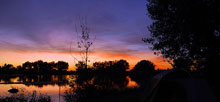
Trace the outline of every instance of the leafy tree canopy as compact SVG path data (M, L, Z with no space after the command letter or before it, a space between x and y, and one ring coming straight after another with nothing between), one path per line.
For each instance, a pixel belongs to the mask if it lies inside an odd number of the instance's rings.
M153 22L149 27L149 31L151 32L151 37L142 40L148 43L153 44L152 49L156 51L155 54L160 54L164 57L172 60L178 62L180 58L182 60L186 60L188 66L194 65L199 68L206 66L213 66L217 65L220 60L220 44L219 46L220 40L220 0L147 0L148 2L147 7L149 15ZM190 61L191 63L187 62Z
M155 70L155 66L151 61L145 60L141 60L140 63L139 61L131 71L138 71L143 72L147 72Z

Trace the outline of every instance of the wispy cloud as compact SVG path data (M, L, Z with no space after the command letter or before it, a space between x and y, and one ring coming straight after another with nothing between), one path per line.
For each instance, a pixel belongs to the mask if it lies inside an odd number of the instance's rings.
M92 54L100 57L112 59L124 58L134 62L138 60L147 58L152 52L148 49L147 45L140 40L146 35L142 34L143 31L149 33L147 30L145 30L150 21L146 15L147 11L145 6L146 2L145 0L109 0L105 1L101 0L48 0L24 0L20 1L8 0L1 0L0 5L0 55L4 52L10 51L24 54L28 52L34 53L38 52L58 54L63 54L68 55L70 52L70 46L72 41L72 48L71 50L74 55L80 53L76 46L77 39L76 38L75 26L80 21L76 18L79 16L87 16L89 25L91 28L91 35L92 37L96 36Z

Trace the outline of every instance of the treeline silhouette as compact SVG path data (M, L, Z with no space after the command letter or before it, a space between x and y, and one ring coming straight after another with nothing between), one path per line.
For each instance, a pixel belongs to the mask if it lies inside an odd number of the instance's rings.
M129 64L126 60L120 59L122 60L109 61L99 62L95 62L90 66L86 67L86 65L84 62L80 61L76 64L75 63L76 69L76 71L68 71L69 64L68 63L63 61L54 62L45 62L41 60L36 61L34 62L30 62L28 61L16 67L11 64L5 64L1 66L0 67L0 74L49 74L80 74L84 75L89 74L87 75L98 74L106 74L111 75L112 73L117 74L127 74L129 68ZM138 62L136 66L129 72L134 73L142 73L146 72L153 71L155 66L151 61L143 60L139 62Z
M113 73L114 71L115 75L117 73L122 73L126 72L127 69L129 69L129 63L125 60L121 59L121 60L110 61L98 62L93 63L93 64L90 68L89 65L87 69L85 66L85 65L87 65L82 62L78 62L80 63L76 64L76 71L79 73L94 72L96 72L96 74L99 73Z
M150 72L150 73L155 71L155 65L150 61L146 60L142 60L136 64L134 68L131 68L133 69L129 71L129 63L125 60L121 59L121 60L110 61L96 62L91 65L93 66L89 66L86 68L84 63L82 62L77 63L76 66L76 73L83 76L84 75L86 75L88 77L92 75L92 74L99 75L97 74L102 75L102 74L110 76L113 75L123 75L134 74L138 76L139 75L145 75L145 74Z
M47 73L56 74L63 74L69 72L67 71L69 66L69 64L68 63L63 61L53 62L45 62L41 60L37 60L39 61L31 62L28 61L24 63L23 64L16 67L15 67L11 64L5 64L2 66L0 66L0 74L49 74Z

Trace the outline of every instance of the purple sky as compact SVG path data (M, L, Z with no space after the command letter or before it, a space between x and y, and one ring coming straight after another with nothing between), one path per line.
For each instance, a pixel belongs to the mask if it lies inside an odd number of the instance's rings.
M137 56L137 53L145 53L151 52L143 41L140 40L150 34L148 33L147 27L152 21L147 17L146 0L0 0L0 55L6 59L7 59L7 56L4 56L4 51L25 52L47 52L64 53L68 53L71 40L76 44L76 39L75 26L78 22L77 16L87 16L88 22L91 29L91 35L92 37L96 36L96 40L94 46L94 51L101 52L118 54L125 54L130 56L143 57L147 56ZM73 47L73 51L79 50Z

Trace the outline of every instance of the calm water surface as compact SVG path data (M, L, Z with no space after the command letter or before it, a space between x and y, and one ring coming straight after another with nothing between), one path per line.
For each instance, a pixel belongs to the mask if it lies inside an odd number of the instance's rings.
M62 102L63 102L63 98L64 92L76 86L77 85L82 85L86 83L88 83L98 85L103 87L112 88L132 88L140 86L128 76L124 77L126 78L121 78L115 79L107 78L93 77L87 80L83 80L83 78L78 81L77 80L78 77L75 75L64 75L60 76L56 75L46 75L48 76L43 75L25 76L19 76L13 75L15 76L0 76L0 96L7 96L11 94L7 91L12 88L17 88L21 91L18 92L21 93L22 91L26 94L30 94L34 91L37 91L37 93L46 94L50 96L54 102L59 102L59 100Z

